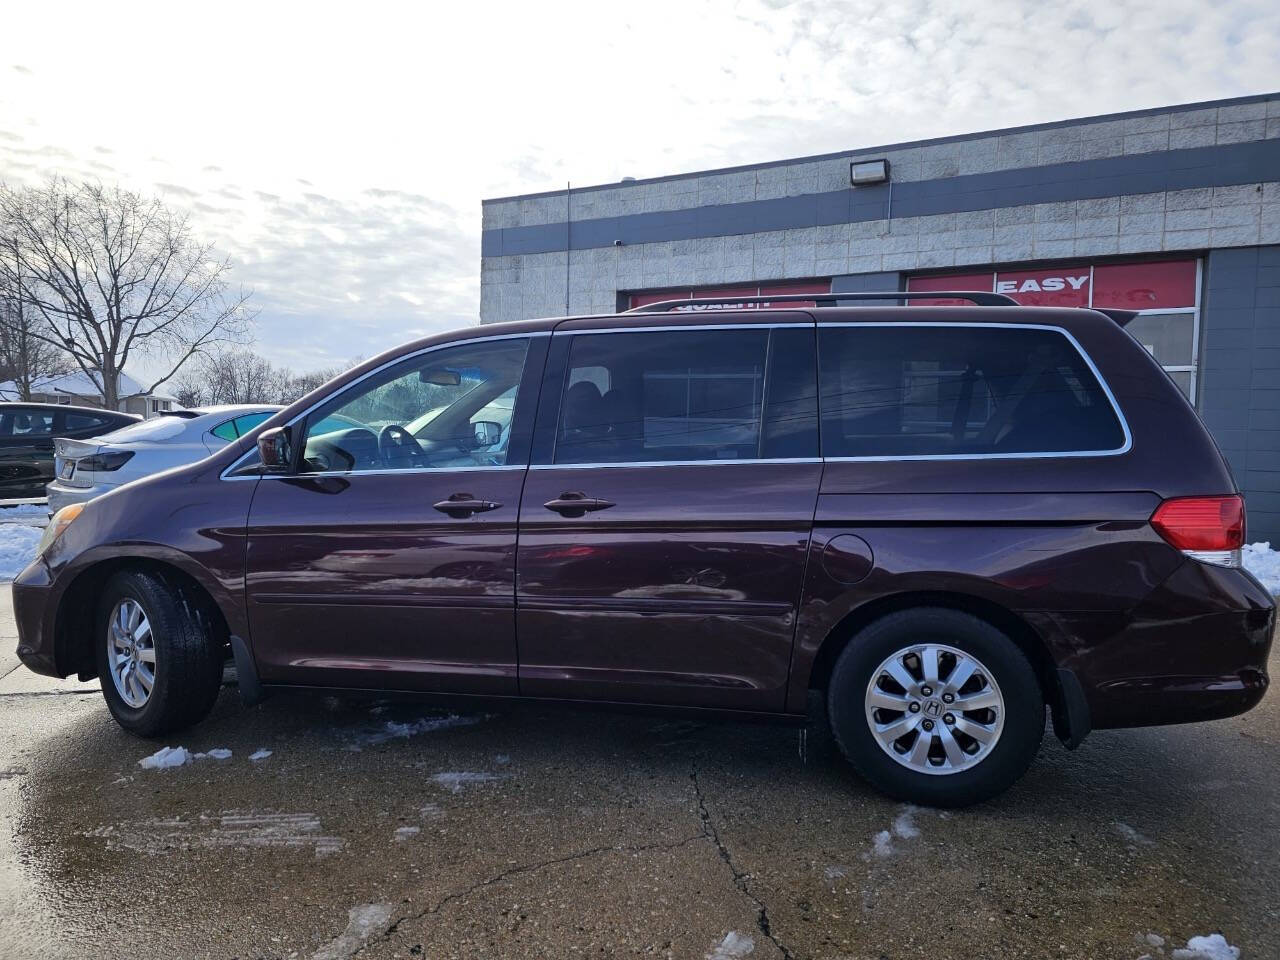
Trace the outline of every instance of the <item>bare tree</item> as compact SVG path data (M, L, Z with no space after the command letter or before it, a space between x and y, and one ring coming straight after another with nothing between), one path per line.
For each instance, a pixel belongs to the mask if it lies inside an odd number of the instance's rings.
M33 335L33 316L22 301L23 277L15 261L9 269L0 271L0 381L13 382L17 400L31 401L34 387L42 381L71 372L72 367L70 358L65 351ZM16 245L0 249L0 258L9 253L16 254Z
M229 349L210 353L199 358L173 381L173 392L180 405L188 407L215 404L277 403L288 404L362 361L357 359L344 366L326 368L296 375L288 367L276 367L267 359L251 351L242 349Z
M151 367L164 371L143 390L148 394L173 377L188 361L217 345L243 341L252 317L247 293L232 290L228 281L229 261L217 257L212 247L193 238L186 216L153 199L119 188L54 179L41 188L0 188L0 234L18 249L16 267L24 277L21 301L33 314L32 336L64 351L101 391L105 406L114 409L120 404L119 376L131 359L145 357Z
M248 350L234 349L211 353L201 357L175 383L176 398L185 406L215 404L276 403L283 401L291 375L287 369L275 367L265 358Z

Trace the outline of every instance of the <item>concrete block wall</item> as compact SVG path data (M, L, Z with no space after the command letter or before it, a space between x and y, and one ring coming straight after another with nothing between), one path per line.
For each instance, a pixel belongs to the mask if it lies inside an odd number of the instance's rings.
M1239 249L1213 250L1206 257L1203 292L1200 397L1201 414L1231 466L1237 483L1246 493L1248 533L1250 541L1267 540L1280 548L1280 244Z
M1280 94L877 148L742 168L484 202L481 322L551 315L613 311L621 291L959 267L1067 258L1216 249L1280 243ZM849 188L848 165L852 159L889 158L895 195L886 187Z

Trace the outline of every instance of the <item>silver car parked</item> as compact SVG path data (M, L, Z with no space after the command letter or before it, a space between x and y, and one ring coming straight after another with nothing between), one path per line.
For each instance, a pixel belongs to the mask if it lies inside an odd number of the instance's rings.
M273 405L224 405L172 411L88 440L60 439L55 441L55 480L47 486L48 506L51 513L69 504L90 500L131 481L171 468L200 460L258 426L281 407Z

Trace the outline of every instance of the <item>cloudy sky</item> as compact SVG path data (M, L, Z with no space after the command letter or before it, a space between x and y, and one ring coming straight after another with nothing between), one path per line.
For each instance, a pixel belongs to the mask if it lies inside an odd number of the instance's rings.
M542 3L224 3L30 3L6 7L0 26L0 180L35 181L54 173L125 183L189 210L198 230L234 259L236 280L255 290L258 349L299 370L369 355L425 332L477 322L481 198L733 165L965 132L1280 89L1280 5L1271 0L1098 0L1091 2L753 0Z

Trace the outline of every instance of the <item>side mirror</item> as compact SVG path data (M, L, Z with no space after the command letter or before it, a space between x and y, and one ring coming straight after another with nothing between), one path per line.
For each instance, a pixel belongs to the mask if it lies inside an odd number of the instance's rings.
M474 431L474 440L476 448L491 447L501 440L502 428L498 422L490 421L476 421L471 424Z
M266 430L258 436L257 443L260 459L265 472L277 474L291 472L293 465L293 444L290 430L287 426Z

